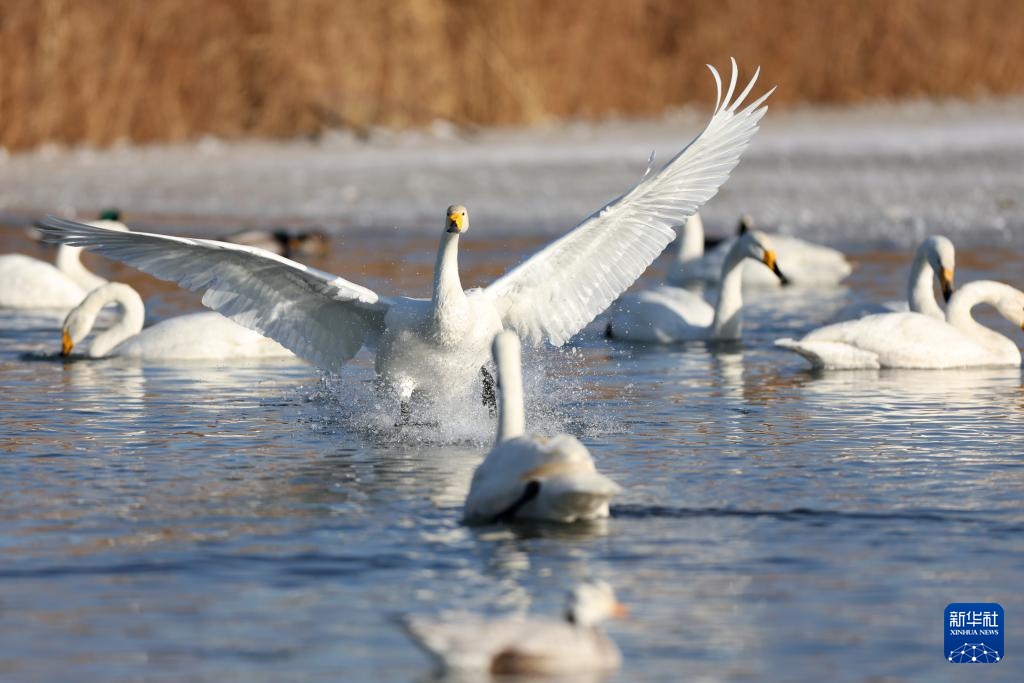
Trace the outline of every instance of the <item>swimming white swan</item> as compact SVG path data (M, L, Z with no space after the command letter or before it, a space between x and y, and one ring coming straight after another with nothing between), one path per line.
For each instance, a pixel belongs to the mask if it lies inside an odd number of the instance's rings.
M640 275L674 236L671 226L684 219L718 191L757 129L768 93L739 109L756 82L757 74L736 98L737 70L733 60L733 75L724 98L719 74L711 68L720 93L713 116L704 131L658 172L646 175L633 189L590 216L574 229L484 289L463 291L457 264L459 237L470 228L467 210L456 204L449 208L435 266L432 298L426 300L380 295L364 287L258 249L219 242L134 232L122 235L49 216L42 224L52 238L100 253L192 290L204 290L203 303L240 323L280 342L299 356L327 370L336 371L363 346L376 347L376 370L381 383L407 405L414 393L436 398L473 384L487 360L492 337L504 327L514 329L526 342L561 345L600 313Z
M743 233L753 229L753 220L748 214L740 218L739 236L722 243L708 252L703 251L704 238L702 222L695 213L696 220L688 220L683 227L679 250L666 279L672 285L682 285L718 282L722 271L721 267L731 246ZM780 253L785 255L786 275L788 283L808 286L837 284L852 272L852 267L843 254L837 250L811 243L794 237L773 233L770 238ZM756 264L747 262L743 269L742 283L746 286L775 287L781 285L780 280Z
M1002 283L991 281L975 281L965 285L953 293L948 304L945 321L915 312L879 314L826 326L813 331L799 340L781 339L776 341L777 345L794 351L808 359L815 368L836 369L919 368L933 369L986 366L1020 366L1021 353L1014 341L977 322L971 315L971 308L981 303L991 304L1006 319L1024 329L1024 292Z
M844 308L836 317L837 320L848 320L878 313L911 311L924 314L940 320L945 320L946 314L935 298L933 280L938 282L944 301L948 302L953 292L955 269L955 249L953 243L945 236L931 236L922 241L915 252L908 279L906 300L864 304Z
M161 359L226 359L286 356L293 355L279 344L237 324L216 312L204 312L177 316L143 329L145 310L141 298L133 288L123 283L107 283L90 292L83 301L68 314L62 328L62 355L68 356L77 344L87 337L95 324L96 317L105 304L117 303L122 312L114 325L96 335L86 355L91 358L128 357L150 360Z
M494 360L498 370L499 422L496 443L474 474L464 510L464 520L470 524L531 519L566 522L604 518L609 514L608 501L621 489L613 481L598 472L587 448L574 437L566 434L544 437L525 435L519 340L513 332L503 331L495 337L493 345Z
M788 260L785 277L780 270L772 244L767 236L758 231L749 231L733 242L721 266L721 284L718 299L714 308L701 297L685 289L665 286L622 296L613 309L607 328L608 337L630 341L656 343L701 340L715 341L736 340L741 337L742 319L742 285L746 278L745 264L752 260L756 265L784 283L788 275Z
M627 610L616 598L612 587L603 581L592 581L578 585L569 595L564 619L559 620L522 616L488 619L474 615L454 615L447 619L410 616L402 620L407 633L436 663L440 669L451 673L548 676L616 670L621 664L621 655L615 644L598 625L607 618L626 616Z
M104 278L97 276L84 267L80 259L81 248L61 244L58 248L54 266L41 260L20 254L0 254L0 308L33 309L58 309L65 310L78 304L88 292L107 282ZM102 219L87 224L103 229L127 232L128 228L117 220Z

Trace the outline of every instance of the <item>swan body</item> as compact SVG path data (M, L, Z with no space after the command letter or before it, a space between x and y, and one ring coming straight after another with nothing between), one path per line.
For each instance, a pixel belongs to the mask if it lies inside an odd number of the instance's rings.
M145 312L143 302L135 290L123 283L107 283L89 293L83 301L68 314L62 329L62 355L68 356L75 346L89 335L99 311L108 303L117 303L123 313L110 328L96 335L86 354L89 358L128 357L146 360L169 359L184 360L252 358L289 356L293 355L275 342L237 324L215 312L188 314L168 319L143 330Z
M935 298L933 282L938 282L944 301L948 302L953 292L955 271L955 248L951 240L943 236L930 236L920 243L913 258L907 284L907 299L903 301L891 301L845 308L836 316L836 320L847 320L877 313L902 312L909 311L924 314L939 320L945 320L945 312Z
M607 329L609 336L622 340L651 343L664 343L701 340L710 341L736 340L740 338L742 323L742 283L745 276L744 264L751 263L781 281L788 277L788 262L785 276L780 272L772 245L767 236L757 231L749 231L732 243L728 254L721 265L721 285L718 300L714 308L701 297L687 290L665 286L652 290L623 295L613 310Z
M55 309L66 310L78 304L88 292L108 281L86 269L80 259L81 248L59 245L54 266L41 260L19 254L0 255L0 308L29 309ZM108 220L97 220L88 225L106 229L126 232L128 228L118 221Z
M462 614L446 618L406 617L403 624L410 637L434 659L440 669L447 672L547 676L616 670L621 664L621 655L615 644L598 625L607 618L625 616L626 610L617 600L611 587L605 582L595 581L581 584L570 593L564 619L516 616L494 619Z
M502 328L512 329L529 344L562 345L601 312L638 277L674 237L672 225L691 214L718 191L756 131L768 93L741 107L756 82L757 75L737 94L737 69L733 60L733 74L723 98L719 73L711 69L720 91L714 114L701 134L658 172L646 174L633 189L588 217L574 229L485 288L475 292L463 292L458 277L457 258L458 240L469 228L467 209L456 204L449 208L435 267L433 295L428 301L379 294L343 279L256 248L213 241L140 233L117 234L49 216L41 227L52 239L90 249L192 290L204 290L203 303L242 325L274 339L309 362L329 371L337 371L364 346L377 350L376 371L383 387L390 389L405 406L415 393L447 397L487 363L490 335Z
M815 368L834 369L920 368L933 369L991 366L1020 366L1021 352L1012 340L978 323L971 315L971 308L980 303L992 304L1003 317L1024 329L1024 292L1004 284L991 281L976 281L963 286L952 295L947 309L946 320L940 320L925 314L912 312L879 314L826 326L813 331L799 340L783 339L775 341L778 346L792 350L807 358Z
M753 222L749 216L742 216L739 236L723 242L708 252L703 251L703 223L699 220L688 220L684 225L680 242L680 249L666 279L670 284L682 286L703 283L715 283L720 280L723 264L732 245L748 230L752 229ZM852 266L841 252L786 235L774 234L770 237L776 249L785 256L787 281L795 285L814 286L838 284L852 272ZM775 287L780 285L779 279L755 263L744 263L742 282L744 286Z
M495 361L498 371L499 403L499 425L496 443L474 474L464 510L464 519L468 524L529 519L566 522L604 518L609 515L608 502L621 488L611 480L598 472L587 448L571 435L562 434L549 438L524 434L524 424L519 341L514 333L505 330L495 337L493 347Z

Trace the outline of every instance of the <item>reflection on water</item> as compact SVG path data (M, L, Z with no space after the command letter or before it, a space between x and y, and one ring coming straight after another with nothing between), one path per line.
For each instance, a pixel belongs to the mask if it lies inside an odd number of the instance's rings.
M883 299L900 295L903 275L869 254L846 287L827 292L749 292L744 343L643 348L604 340L599 320L570 350L527 353L528 424L541 431L579 433L604 471L625 487L610 520L591 526L463 527L458 521L471 474L493 439L494 422L472 396L407 428L395 429L396 408L373 394L370 358L361 355L340 378L326 378L292 360L147 365L128 359L63 361L55 356L60 317L0 314L0 389L7 399L0 417L0 678L16 680L128 680L166 676L199 680L424 680L430 665L392 622L397 613L460 610L559 614L566 587L596 576L610 580L635 616L607 627L625 652L625 669L611 680L680 680L680 667L697 680L786 680L960 680L940 657L935 616L948 601L983 599L1017 607L1024 574L1024 515L1021 511L1024 393L1020 369L811 373L801 358L771 348L773 338L803 334L867 291ZM404 280L386 290L424 285L425 277L395 269L389 260L433 245L393 240L381 249L338 254L318 265L380 287L388 276ZM159 315L173 315L195 304L195 297L94 260L98 270L123 277L158 301ZM515 257L481 234L465 257L467 272L481 280ZM1008 253L999 263L1001 279L1020 277L1024 254ZM987 673L995 680L1019 680L1020 666L1011 657ZM980 275L965 268L961 282Z

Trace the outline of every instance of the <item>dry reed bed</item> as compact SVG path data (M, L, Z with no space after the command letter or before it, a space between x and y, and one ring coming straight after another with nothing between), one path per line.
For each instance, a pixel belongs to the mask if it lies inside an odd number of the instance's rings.
M0 146L19 150L50 141L104 145L123 139L135 141L179 140L202 134L225 136L296 136L336 127L411 126L442 118L465 124L531 123L549 119L650 115L695 100L707 102L712 85L702 64L725 66L731 54L745 67L761 64L768 82L781 84L773 102L854 102L866 99L929 96L972 96L1024 91L1024 2L1009 0L499 0L0 0Z

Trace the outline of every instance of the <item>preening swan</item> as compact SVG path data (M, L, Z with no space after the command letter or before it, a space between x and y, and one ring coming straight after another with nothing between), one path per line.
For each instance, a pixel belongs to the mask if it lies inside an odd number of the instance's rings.
M426 300L380 295L364 287L258 249L219 242L142 233L118 234L49 216L43 223L51 238L98 252L193 290L204 290L203 303L249 328L274 339L304 359L335 372L363 346L376 347L376 370L382 386L392 390L405 405L416 393L435 399L474 384L488 359L491 340L503 327L515 330L526 342L561 345L600 313L633 282L675 236L671 226L684 219L717 192L755 132L769 92L740 109L756 82L757 74L736 97L737 69L733 60L733 75L723 98L720 75L711 68L720 94L712 117L704 131L658 172L646 175L633 189L591 215L574 229L485 288L464 292L459 277L457 258L459 238L469 229L468 212L460 205L449 207L435 265L432 297Z
M80 259L81 248L61 244L58 248L54 265L34 258L19 254L0 255L0 308L33 309L56 309L65 310L79 304L88 292L107 282L84 267ZM125 232L129 229L117 220L117 212L104 212L101 219L87 224L100 228Z
M77 344L87 337L95 324L96 317L105 304L117 303L122 313L115 324L96 335L87 352L90 358L129 357L149 360L162 359L227 359L284 356L293 355L279 344L237 324L215 312L188 314L162 321L143 330L145 311L141 298L133 288L123 283L107 283L90 292L83 301L68 314L62 328L62 355L68 356Z
M650 290L626 294L615 304L607 328L608 335L614 338L637 342L662 343L699 340L718 341L740 339L742 326L742 284L746 277L745 264L750 262L784 283L788 275L788 260L784 277L776 260L776 255L767 236L757 231L749 231L733 242L721 266L721 284L717 302L714 308L698 295L684 289L665 286Z
M953 292L955 269L955 249L952 242L944 236L931 236L922 241L915 252L908 279L906 301L893 301L877 304L857 305L845 308L836 316L836 320L847 320L877 313L910 311L924 314L940 320L945 320L946 314L935 298L933 282L937 282L942 293L944 301L948 302Z
M965 285L953 293L948 304L945 321L915 312L879 314L826 326L809 333L800 340L782 339L776 341L777 345L794 351L808 359L815 368L836 369L919 368L935 369L986 366L1018 366L1021 362L1021 353L1014 341L978 323L971 315L971 308L980 303L990 304L1005 318L1024 330L1024 292L1002 283L991 281L975 281Z
M547 676L615 670L621 665L621 654L613 642L598 625L609 618L626 616L627 610L617 599L611 586L601 580L579 584L569 595L564 618L560 620L521 616L488 619L473 615L462 615L446 619L411 616L404 619L403 624L408 634L433 659L443 672Z
M464 510L464 518L467 523L487 523L528 519L570 522L603 518L609 515L608 501L621 489L613 481L598 472L586 447L574 437L566 434L544 437L525 434L519 340L513 332L503 331L495 337L493 345L494 360L498 370L499 403L499 422L496 443L474 474Z
M722 271L721 267L733 243L746 232L754 229L753 220L748 214L741 217L737 237L724 242L708 252L703 251L703 223L695 213L694 218L687 221L683 226L679 250L666 278L668 283L675 285L683 285L718 282ZM836 285L853 271L844 254L837 250L814 244L798 238L772 233L771 238L774 246L785 258L787 281L795 285ZM743 268L742 284L746 286L775 287L781 284L779 279L754 263L746 263Z

